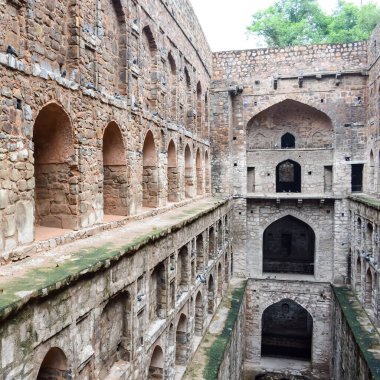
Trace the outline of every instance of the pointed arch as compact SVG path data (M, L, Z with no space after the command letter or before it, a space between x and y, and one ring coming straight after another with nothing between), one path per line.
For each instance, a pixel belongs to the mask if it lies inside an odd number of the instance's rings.
M295 136L292 134L288 132L281 137L281 148L284 149L295 148Z
M264 310L262 317L262 332L261 357L270 357L293 358L307 360L311 360L312 354L313 319L309 312L296 302L290 299L283 299Z
M374 192L375 190L375 167L374 154L372 149L370 152L369 162L368 179L369 192Z
M369 267L366 273L365 292L365 308L370 309L372 309L373 285L373 278L372 273L370 268Z
M210 112L209 108L208 91L205 92L204 103L204 108L205 106L204 115L204 127L202 128L203 130L202 137L206 139L209 139L209 112Z
M222 266L220 262L218 265L218 284L217 295L220 300L222 298L223 288L223 275Z
M301 165L293 160L288 159L278 164L276 168L276 192L301 192Z
M74 144L74 136L72 124L70 119L63 107L56 103L52 102L44 106L39 112L34 124L33 132L34 154L35 178L35 207L36 217L35 221L37 225L59 228L74 229L79 227L77 210L79 201L78 197L72 195L73 187L76 187L74 179L79 177L79 172L76 163ZM67 183L72 183L71 190Z
M360 254L358 250L357 255L356 265L355 284L355 290L358 295L360 295L361 291L361 263Z
M288 215L277 220L266 228L263 235L263 272L272 273L287 273L314 274L315 246L315 234L312 228L304 222L290 215Z
M143 176L142 180L143 196L143 207L148 207L153 208L157 207L158 203L158 176L157 157L157 153L155 141L152 131L149 130L146 135L143 146Z
M203 235L201 234L199 234L196 239L196 250L197 254L196 263L196 271L198 274L202 273L203 270L205 265L204 248Z
M116 122L110 122L105 129L103 136L103 189L104 213L110 215L128 215L128 199L127 186L128 182L126 156L124 143L122 133Z

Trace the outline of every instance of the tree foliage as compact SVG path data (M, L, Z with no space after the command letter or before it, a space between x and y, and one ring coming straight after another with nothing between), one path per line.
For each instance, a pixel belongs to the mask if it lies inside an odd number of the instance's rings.
M358 7L351 3L341 0L336 10L331 14L326 14L320 7L317 0L277 0L275 4L253 15L252 25L248 27L249 31L257 35L262 36L268 45L281 47L293 45L327 43L343 43L363 40L368 38L375 27L380 21L380 9L376 4L371 3Z

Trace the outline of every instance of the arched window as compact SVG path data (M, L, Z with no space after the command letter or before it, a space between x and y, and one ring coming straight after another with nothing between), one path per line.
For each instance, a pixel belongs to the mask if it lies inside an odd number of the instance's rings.
M276 170L276 192L301 192L301 166L297 162L290 160L286 160L277 165Z
M285 149L286 148L295 148L295 139L294 135L293 135L289 133L285 133L281 138L281 148Z
M372 274L370 269L368 269L366 274L365 293L365 307L369 309L373 308L372 307L372 295L373 289L372 278Z
M272 305L265 310L262 317L262 337L261 356L266 357L294 358L296 359L311 360L312 352L313 319L306 309L290 299L285 299Z
M273 223L264 231L263 242L263 272L272 273L287 273L314 274L315 233L310 226L298 219L291 216L286 216Z

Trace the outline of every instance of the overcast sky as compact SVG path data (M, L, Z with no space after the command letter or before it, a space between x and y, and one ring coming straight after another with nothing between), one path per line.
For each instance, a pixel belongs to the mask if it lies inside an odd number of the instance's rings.
M275 1L273 0L190 0L200 21L205 34L210 44L212 51L250 49L257 47L257 41L251 37L247 38L246 27L250 24L252 14L259 10L267 7ZM336 6L338 0L319 0L322 7L327 10L330 10ZM352 3L360 4L360 0L351 0ZM363 4L369 2L369 0L362 0ZM380 4L380 0L376 0L376 3Z

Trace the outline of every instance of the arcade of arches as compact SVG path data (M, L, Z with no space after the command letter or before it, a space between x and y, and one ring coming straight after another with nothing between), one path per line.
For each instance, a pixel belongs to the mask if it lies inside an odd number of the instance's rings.
M212 53L189 0L78 0L4 0L0 2L0 316L0 380L186 380L199 379L326 380L364 380L376 378L380 364L380 138L380 92L377 84L380 71L380 25L366 42Z

